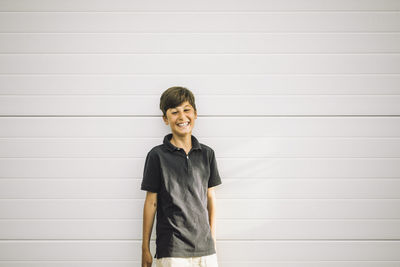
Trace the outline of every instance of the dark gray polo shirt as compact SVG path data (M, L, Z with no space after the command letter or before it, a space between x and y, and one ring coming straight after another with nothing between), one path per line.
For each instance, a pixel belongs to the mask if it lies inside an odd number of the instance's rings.
M222 183L219 174L213 149L206 145L202 144L192 135L192 148L187 155L183 148L175 147L170 141L172 133L165 135L163 144L154 147L148 152L145 163L141 190L157 192L156 251L155 258L170 257L198 257L216 253L210 227L207 206L207 189Z

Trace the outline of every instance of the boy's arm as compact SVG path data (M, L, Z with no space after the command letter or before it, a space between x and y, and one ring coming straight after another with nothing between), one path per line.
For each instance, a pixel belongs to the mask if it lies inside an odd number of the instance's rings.
M207 193L207 206L209 217L209 222L211 230L211 233L214 240L215 247L216 249L216 197L214 187L209 187Z
M143 214L143 232L142 247L142 251L150 252L150 239L152 231L155 215L157 208L157 193L152 193L154 192L147 191L144 205Z

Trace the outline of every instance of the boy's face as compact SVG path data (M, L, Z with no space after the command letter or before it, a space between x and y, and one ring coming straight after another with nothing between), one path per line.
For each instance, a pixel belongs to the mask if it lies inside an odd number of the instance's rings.
M166 112L167 118L163 117L163 119L166 125L170 125L171 130L174 135L183 136L188 135L186 134L191 134L194 127L195 121L197 118L197 112L195 112L194 108L190 105L188 101L184 101L181 105L174 108L169 108ZM179 124L188 122L188 125L184 125L180 126Z

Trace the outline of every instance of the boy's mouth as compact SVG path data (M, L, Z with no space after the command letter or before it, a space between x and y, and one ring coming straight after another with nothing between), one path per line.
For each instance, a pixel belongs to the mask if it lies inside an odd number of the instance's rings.
M185 122L185 123L178 124L177 123L178 127L183 128L185 128L189 126L191 124L189 122Z

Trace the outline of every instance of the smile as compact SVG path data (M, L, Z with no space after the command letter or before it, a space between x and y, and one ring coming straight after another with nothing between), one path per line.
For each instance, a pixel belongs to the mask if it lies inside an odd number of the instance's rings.
M178 124L177 125L182 128L189 126L189 122L184 122L186 123Z

